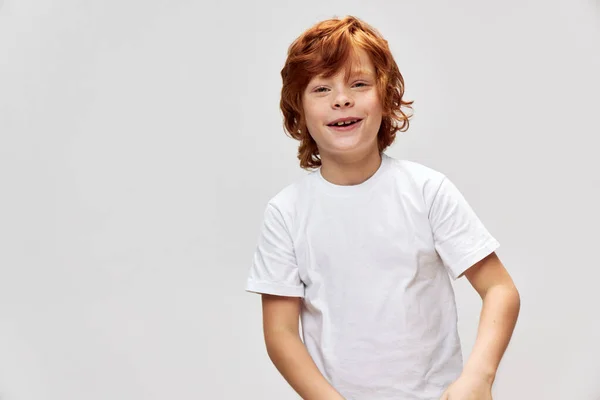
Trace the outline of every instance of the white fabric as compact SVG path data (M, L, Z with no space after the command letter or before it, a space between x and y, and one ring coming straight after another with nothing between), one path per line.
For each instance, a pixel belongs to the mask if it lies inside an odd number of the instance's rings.
M269 201L247 282L246 291L304 298L301 316L303 341L319 369L332 385L348 400L438 400L444 389L460 375L463 362L457 328L457 315L452 280L499 247L498 241L489 233L456 187L444 174L416 162L396 159L383 153L381 166L373 176L361 184L352 186L334 185L323 178L318 169L282 190Z

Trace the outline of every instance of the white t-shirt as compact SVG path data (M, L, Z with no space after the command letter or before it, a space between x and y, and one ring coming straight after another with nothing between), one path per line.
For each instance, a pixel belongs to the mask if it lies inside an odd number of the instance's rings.
M361 184L349 186L336 185L325 180L318 169L282 190L269 201L247 281L246 291L304 298L301 312L302 338L309 353L326 379L348 400L438 400L445 388L460 376L463 363L457 327L457 313L451 280L498 248L500 244L488 231L456 187L444 174L416 162L396 159L382 153L382 162L375 174Z

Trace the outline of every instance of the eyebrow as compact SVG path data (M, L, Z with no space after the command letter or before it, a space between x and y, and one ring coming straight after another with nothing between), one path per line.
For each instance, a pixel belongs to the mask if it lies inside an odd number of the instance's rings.
M352 70L350 76L361 76L363 75L372 76L374 75L372 71L368 69L361 68L357 68Z
M359 76L365 76L374 77L375 75L373 71L369 69L361 68L354 68L350 73L350 77L349 75L348 79ZM319 75L320 76L315 76L314 79L318 82L322 82L320 81L327 79L323 77Z

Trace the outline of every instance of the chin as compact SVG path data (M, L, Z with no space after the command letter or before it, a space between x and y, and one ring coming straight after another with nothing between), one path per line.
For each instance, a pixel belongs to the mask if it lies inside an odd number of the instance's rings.
M327 150L327 153L338 155L356 155L362 153L367 153L371 151L372 146L367 143L359 142L361 143L345 144L339 144L330 146Z

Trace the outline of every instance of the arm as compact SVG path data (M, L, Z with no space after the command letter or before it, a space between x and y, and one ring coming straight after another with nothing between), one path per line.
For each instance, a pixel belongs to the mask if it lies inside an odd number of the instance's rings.
M518 316L520 308L520 296L511 278L494 251L488 256L468 269L464 274L483 300L482 308L476 341L459 379L450 385L442 397L443 400L456 398L469 400L474 399L491 400L491 389L496 376L497 369L511 338Z
M299 318L301 298L297 297L286 297L263 294L262 299L264 336L268 355L280 373L298 394L305 400L344 400L342 396L332 387L318 369L307 350L299 335Z
M520 310L520 296L510 276L498 257L494 252L467 270L464 274L483 301L477 337L471 354L464 368L464 373L475 374L492 383L495 379L497 369L511 338Z

